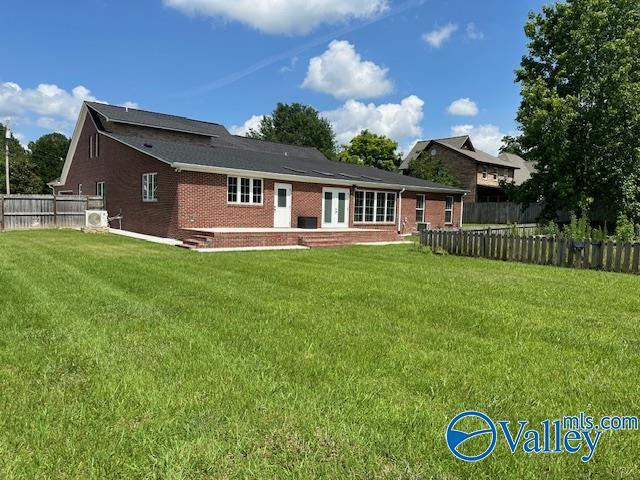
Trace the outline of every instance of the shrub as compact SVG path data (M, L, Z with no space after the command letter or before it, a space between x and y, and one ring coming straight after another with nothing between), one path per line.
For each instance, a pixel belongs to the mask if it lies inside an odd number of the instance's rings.
M564 227L563 231L563 235L568 238L575 240L583 240L591 237L591 228L589 224L588 217L584 214L580 219L573 213L570 218L570 223Z
M630 242L635 238L636 234L636 227L624 214L620 214L618 217L616 226L615 235L617 241L622 242Z

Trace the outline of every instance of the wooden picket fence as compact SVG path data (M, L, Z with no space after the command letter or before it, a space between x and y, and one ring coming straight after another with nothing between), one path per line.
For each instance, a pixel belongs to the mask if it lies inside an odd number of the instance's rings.
M640 243L636 242L619 243L612 241L597 241L593 240L577 241L559 236L511 236L481 232L449 231L426 231L421 233L421 244L435 249L441 249L450 254L455 255L534 264L543 265L553 265L563 267L601 270L617 272L639 274Z
M56 228L80 228L85 226L85 210L101 210L105 207L103 197L87 196L61 195L56 196L50 195L0 195L0 230L14 230Z

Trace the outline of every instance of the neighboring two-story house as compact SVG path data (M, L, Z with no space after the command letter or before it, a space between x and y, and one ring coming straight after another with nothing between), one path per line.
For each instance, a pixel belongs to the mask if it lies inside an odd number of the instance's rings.
M399 169L401 173L408 174L410 162L417 158L424 153L442 161L449 173L457 179L458 186L470 192L463 200L468 203L483 202L501 202L507 200L504 192L501 186L501 182L521 184L530 177L533 167L517 155L509 154L502 154L497 157L475 148L469 136L462 136L448 138L427 140L418 142L402 163Z

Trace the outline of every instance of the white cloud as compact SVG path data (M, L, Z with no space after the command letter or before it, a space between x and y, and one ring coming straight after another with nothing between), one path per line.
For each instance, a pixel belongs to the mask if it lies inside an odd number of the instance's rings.
M422 38L426 42L435 48L440 48L458 29L458 25L451 23L449 23L443 27L427 33L423 34Z
M239 126L235 125L229 128L230 133L234 135L246 136L250 129L257 130L260 123L264 116L262 115L254 115L247 120L244 124Z
M54 131L70 135L79 113L83 101L105 102L95 97L90 90L83 86L77 86L70 91L65 90L54 84L40 84L35 88L23 88L15 82L0 83L0 117L10 119L12 125L26 127L36 127L43 130ZM123 105L132 108L139 108L135 102L127 102Z
M280 72L283 73L289 73L295 71L299 58L298 56L293 56L290 60L288 64L281 67Z
M477 104L469 98L461 98L456 100L450 104L447 110L450 115L461 116L476 116L479 111Z
M335 129L337 141L341 144L347 143L355 136L366 129L374 133L387 136L397 141L401 141L409 137L419 137L422 133L421 124L423 117L423 111L424 101L413 95L403 99L399 104L384 104L376 105L372 103L367 104L353 100L349 100L341 107L335 110L323 112L322 115L330 121Z
M30 112L45 116L56 116L71 120L75 120L84 100L98 101L85 86L77 86L70 92L52 84L40 84L34 89L22 89L18 84L11 82L0 83L0 115L13 116L20 115Z
M238 21L256 29L271 34L306 34L322 24L332 24L344 22L353 19L369 18L390 8L387 0L209 0L163 0L165 5L175 8L187 14L199 14L234 21Z
M393 84L387 77L388 69L381 67L370 61L364 61L356 51L354 46L346 41L338 41L334 40L323 54L310 60L307 75L301 87L329 94L341 99L352 98L374 98L390 93L393 89Z
M484 33L481 31L477 30L477 29L474 23L471 23L467 24L466 29L467 37L472 40L480 40L484 39Z
M489 124L475 126L473 125L459 125L451 127L451 135L456 136L469 135L474 146L478 149L494 155L497 155L502 143L502 138L507 134L500 130L497 126Z

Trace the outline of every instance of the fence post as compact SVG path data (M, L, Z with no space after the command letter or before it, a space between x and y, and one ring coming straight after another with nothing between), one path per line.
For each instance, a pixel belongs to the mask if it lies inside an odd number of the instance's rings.
M634 247L633 260L633 265L632 269L633 273L638 274L640 266L640 243L635 243Z
M5 226L4 211L4 195L0 195L0 231L3 231Z
M54 223L54 227L57 228L58 226L58 221L57 202L57 197L55 193L53 195L53 207Z

